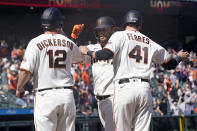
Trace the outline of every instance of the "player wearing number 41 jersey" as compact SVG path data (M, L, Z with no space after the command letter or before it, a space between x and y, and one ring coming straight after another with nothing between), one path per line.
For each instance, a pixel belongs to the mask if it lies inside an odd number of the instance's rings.
M41 18L42 22L42 26L44 29L44 34L41 35L31 40L28 45L25 52L24 58L20 67L20 72L16 95L21 98L24 94L23 85L28 81L32 73L34 82L34 87L36 91L34 103L34 117L35 127L36 131L75 131L75 121L76 111L73 94L72 88L73 84L73 78L71 74L71 64L82 61L81 56L79 49L75 44L75 43L63 35L62 26L64 19L60 12L57 8L47 8L43 13Z
M146 36L139 32L141 25L142 19L139 11L131 10L125 15L123 25L124 31L119 31L114 33L110 38L107 45L102 50L94 52L88 50L88 48L81 46L80 49L83 54L89 55L98 60L105 60L113 58L114 73L115 75L114 81L115 85L113 109L114 119L116 131L149 131L150 124L152 111L152 103L151 90L148 81L150 75L153 62L160 64L166 69L173 69L178 65L180 61L186 59L190 55L186 52L180 51L175 58L171 58L168 52L162 47L156 43Z

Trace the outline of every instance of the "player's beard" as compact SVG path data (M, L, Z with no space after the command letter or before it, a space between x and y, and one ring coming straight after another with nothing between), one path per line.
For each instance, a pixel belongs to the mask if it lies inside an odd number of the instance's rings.
M105 46L108 40L107 37L103 36L101 37L106 37L102 39L101 40L99 36L99 43L101 44L102 48Z

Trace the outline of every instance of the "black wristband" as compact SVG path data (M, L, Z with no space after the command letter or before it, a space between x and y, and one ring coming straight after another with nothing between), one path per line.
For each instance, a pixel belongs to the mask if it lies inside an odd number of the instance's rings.
M180 63L182 60L183 59L179 56L176 56L174 59L178 62L176 63Z
M92 57L93 51L88 51L87 54L88 55Z

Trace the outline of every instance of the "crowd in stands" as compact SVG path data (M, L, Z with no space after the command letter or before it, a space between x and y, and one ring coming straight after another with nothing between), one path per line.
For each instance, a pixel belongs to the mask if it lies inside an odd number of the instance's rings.
M197 56L195 52L190 52L190 56L189 60L180 63L175 70L165 70L159 65L155 65L152 70L152 74L150 80L150 84L152 89L153 103L153 115L159 116L166 115L183 115L181 114L189 115L197 113ZM25 51L24 46L20 46L14 47L10 50L8 50L6 41L2 40L0 42L0 109L15 108L32 108L33 106L34 95L33 84L32 78L25 87L25 97L22 99L17 98L15 95L17 82L19 71L20 65ZM97 115L97 103L93 93L94 86L91 71L91 64L76 64L72 66L72 71L74 82L73 90L77 112L78 113L86 115L91 114ZM168 50L172 57L176 55L176 51L172 49L168 49Z
M150 80L152 88L153 104L154 111L154 115L183 115L181 114L189 115L197 113L197 58L196 53L192 52L191 51L189 61L182 62L179 64L175 70L169 70L171 71L163 70L162 66L156 65L153 71L153 72L151 80ZM169 49L169 51L173 57L176 53L173 49Z

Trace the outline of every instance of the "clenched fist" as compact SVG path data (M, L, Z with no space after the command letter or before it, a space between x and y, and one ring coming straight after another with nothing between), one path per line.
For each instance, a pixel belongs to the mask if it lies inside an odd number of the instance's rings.
M19 98L23 98L24 96L24 89L20 90L17 89L16 92L16 96Z
M73 39L77 39L79 35L82 31L84 28L84 24L77 24L79 25L74 25L73 28L71 36Z

